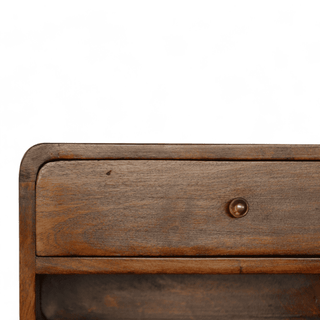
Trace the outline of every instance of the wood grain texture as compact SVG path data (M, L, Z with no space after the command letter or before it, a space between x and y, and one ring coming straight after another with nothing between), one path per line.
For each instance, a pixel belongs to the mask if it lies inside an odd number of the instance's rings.
M28 182L26 183L20 183L19 188L19 229L20 237L19 235L20 251L19 265L20 275L20 320L35 320L35 306L36 302L35 285L35 210L35 183Z
M41 166L45 163L58 160L77 160L84 159L91 160L95 159L100 160L104 159L115 160L146 160L150 159L165 160L245 160L320 160L320 145L249 145L241 144L235 145L217 144L213 145L207 144L71 144L45 143L32 146L26 153L22 159L19 178L21 182L32 182L36 181L37 174Z
M296 160L312 165L320 163L320 145L229 145L69 144L40 144L28 149L21 163L19 179L20 197L20 320L39 320L120 318L125 318L176 319L254 319L258 318L279 319L319 319L319 276L306 274L320 274L319 258L306 258L318 253L319 242L317 237L318 229L318 173L311 167L290 172L290 163ZM156 186L144 190L148 200L142 208L142 217L152 206L152 195L162 194L163 198L157 198L157 212L167 212L167 220L157 220L158 225L149 225L152 218L147 216L146 237L131 245L131 238L138 233L136 227L141 227L141 219L132 220L128 208L132 206L134 215L140 210L131 196L142 193L138 186L128 198L117 199L115 204L110 199L103 199L101 192L113 186L112 193L132 187L131 180L122 179L123 184L116 186L117 169L110 169L98 178L101 189L92 190L90 184L82 185L78 191L86 190L87 196L91 195L88 203L75 204L80 195L71 188L65 191L63 184L54 191L56 196L60 194L62 203L46 202L45 207L52 208L58 221L65 211L77 221L85 222L79 233L70 220L67 245L75 248L89 242L89 252L93 247L100 256L106 243L114 243L111 238L97 243L106 228L116 234L121 231L120 224L116 225L119 231L110 229L107 222L97 225L96 213L103 213L103 205L112 203L110 211L120 204L122 212L130 219L124 223L124 232L117 237L128 246L120 248L124 254L138 248L138 255L152 244L147 241L152 238L149 230L165 230L167 240L155 232L155 244L164 242L166 246L159 247L162 254L185 254L191 247L196 258L124 258L36 257L35 238L35 184L40 169L63 160L87 160L114 160L118 161L133 160L151 160L173 162L167 160L186 160L190 162L229 161L268 161L272 164L278 161L289 165L283 172L271 172L267 179L271 191L263 193L266 188L252 172L251 194L259 194L261 202L254 198L248 198L245 192L240 195L242 187L229 179L227 174L223 179L230 184L226 188L249 200L250 210L247 216L235 222L226 212L226 206L215 203L215 210L223 209L224 218L209 215L210 209L202 211L210 194L224 197L223 188L214 193L209 189L200 195L201 188L209 178L194 171L177 171L165 181L167 171L158 170L155 174L164 174L158 191ZM193 243L208 238L202 232L207 230L206 218L208 223L216 222L233 231L223 246L228 249L237 238L240 242L234 246L241 252L241 243L245 246L249 240L258 243L263 237L263 253L274 257L230 258L200 258L212 254L202 246L193 247ZM198 200L189 199L179 186L174 186L174 176L182 180L192 196L194 191L200 196ZM295 273L295 275L273 275L268 279L265 275L247 279L242 273ZM191 221L198 237L182 238L183 227L187 232ZM217 233L212 238L222 242L227 233L211 225L212 230ZM82 233L88 227L85 216L93 218L91 229L96 226L96 233ZM241 228L242 219L247 219L252 212L256 212L247 225L248 233ZM280 252L284 254L301 254L305 257L274 258ZM137 172L134 176L138 185L142 180L148 188L148 184ZM278 217L273 208L280 205L285 208ZM177 238L180 246L185 240L188 246L181 246L173 252ZM71 202L60 212L61 207L68 196ZM52 242L52 247L61 247L61 240ZM43 241L50 248L49 238L43 234ZM50 219L53 227L57 225L53 214ZM111 215L113 222L119 222L117 215ZM75 214L79 207L83 215L79 217ZM78 172L80 180L84 178L85 172ZM279 183L279 174L287 178ZM252 228L259 230L253 238ZM214 246L215 253L220 251L220 247ZM92 205L100 210L92 212ZM60 235L68 231L62 227ZM192 215L195 211L198 215L195 220ZM221 278L209 278L210 274ZM95 278L101 273L104 278ZM127 229L130 224L136 228ZM250 246L246 253L252 253ZM162 186L170 186L167 191ZM40 298L43 302L40 311ZM58 275L43 276L50 273ZM97 173L95 167L91 173ZM223 169L219 174L223 176Z
M132 274L288 274L320 274L320 258L140 258L74 258L76 257L68 258L36 257L36 270L37 274L121 274L125 273Z
M308 319L320 319L320 275L314 275L227 275L82 275L48 275L42 277L41 293L42 299L42 310L47 320L74 319L199 319Z
M298 255L311 256L320 254L320 162L289 161L285 162L245 161L163 161L142 160L137 161L106 161L64 161L52 162L43 166L38 176L37 184L36 209L37 255L42 256L215 256L240 255L249 256ZM249 204L249 212L245 217L238 219L231 217L227 210L229 202L236 197L245 198Z

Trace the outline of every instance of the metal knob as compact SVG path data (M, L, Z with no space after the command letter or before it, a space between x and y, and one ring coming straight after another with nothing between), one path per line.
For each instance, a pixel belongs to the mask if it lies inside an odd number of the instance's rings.
M248 213L249 207L248 203L245 199L241 198L236 198L232 200L229 205L229 211L232 216L236 218L239 218L244 216Z

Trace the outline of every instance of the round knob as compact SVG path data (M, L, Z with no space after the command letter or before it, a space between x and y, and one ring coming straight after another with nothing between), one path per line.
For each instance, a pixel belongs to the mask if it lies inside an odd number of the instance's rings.
M236 218L238 218L242 217L246 215L249 209L249 206L246 200L242 198L234 198L229 205L229 211L232 216Z

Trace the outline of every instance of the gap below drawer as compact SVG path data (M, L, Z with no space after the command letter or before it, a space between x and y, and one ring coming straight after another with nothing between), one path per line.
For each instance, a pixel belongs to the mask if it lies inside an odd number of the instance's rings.
M38 275L41 306L38 319L52 320L69 319L87 320L100 319L293 319L297 318L310 319L320 319L320 275L229 275L172 275L167 274L147 275L118 274L108 275Z

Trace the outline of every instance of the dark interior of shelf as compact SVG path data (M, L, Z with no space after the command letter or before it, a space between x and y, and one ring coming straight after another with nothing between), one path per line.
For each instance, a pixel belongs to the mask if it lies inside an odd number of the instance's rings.
M145 275L124 274L108 275L37 275L37 281L38 307L37 320L85 319L89 320L106 319L294 319L298 318L309 319L320 319L320 275L289 274L285 275L193 275L171 275L167 274Z

